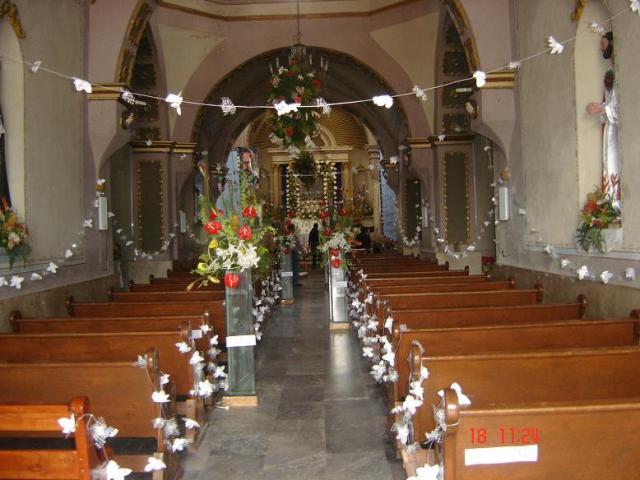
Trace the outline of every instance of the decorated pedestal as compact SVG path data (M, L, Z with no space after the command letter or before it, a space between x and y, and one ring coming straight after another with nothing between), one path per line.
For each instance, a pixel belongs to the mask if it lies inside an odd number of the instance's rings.
M347 307L347 283L346 272L341 268L335 268L330 263L327 265L328 271L330 305L330 314L331 322L336 323L344 323L348 322Z
M255 396L256 392L255 381L255 371L254 348L256 341L255 332L252 319L252 306L253 292L250 271L229 271L225 277L225 301L227 334L226 341L228 364L228 389L226 396Z
M285 303L289 303L293 302L294 297L293 292L293 280L292 257L292 253L285 254L284 252L281 257L280 266L281 273L282 301Z

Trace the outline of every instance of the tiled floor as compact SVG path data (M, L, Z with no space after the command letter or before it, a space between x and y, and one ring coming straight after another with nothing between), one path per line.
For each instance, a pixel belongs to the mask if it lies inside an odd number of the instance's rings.
M371 377L354 334L350 330L329 332L328 300L323 276L316 272L305 280L305 285L296 291L295 305L280 307L272 318L257 349L257 378L259 407L236 407L229 410L217 409L210 414L210 425L196 452L185 455L185 480L226 479L365 479L370 480L405 479L401 463L396 460L392 444L386 432L386 415L379 389Z

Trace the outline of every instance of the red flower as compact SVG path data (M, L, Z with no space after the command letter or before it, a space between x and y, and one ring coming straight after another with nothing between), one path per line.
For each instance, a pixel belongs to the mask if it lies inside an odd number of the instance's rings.
M335 248L334 248L330 250L330 254L334 257L338 257L340 253L339 249Z
M242 213L243 217L247 218L251 218L255 219L257 215L257 213L256 209L252 206L249 206L244 208Z
M289 128L286 128L285 132L288 137L292 137L294 134L294 129L291 127L287 127Z
M288 215L291 218L295 218L296 214L296 212L294 211L290 211L289 210ZM289 223L290 225L290 222Z
M344 216L343 217L348 215L348 210L344 207L340 209L339 214L340 216Z
M597 228L602 228L602 222L599 220L595 219L592 221L592 225Z
M332 234L332 230L328 228L324 229L323 233L326 237L330 237Z
M297 103L302 103L302 100L300 96L298 95L294 98L294 102Z
M331 265L332 267L337 269L340 268L341 264L341 262L340 258L333 258L331 261Z
M238 235L240 239L244 240L248 240L252 238L253 234L253 233L250 227L246 225L243 225L238 231Z
M321 83L318 79L314 79L312 82L313 87L317 89L319 89L321 85Z
M222 226L220 222L216 221L211 221L206 224L204 228L208 233L212 235L216 235L222 228Z
M240 278L238 274L232 273L228 273L224 275L224 283L227 288L234 289L238 287Z
M288 248L284 248L283 251L284 254L287 255L291 253L290 249Z
M594 201L588 201L583 210L584 213L587 214L592 214L596 211L598 207L596 202Z
M324 220L328 218L329 214L326 210L322 210L319 215L320 219Z
M215 209L212 209L210 213L210 220L215 220L217 217L217 213Z
M285 74L287 77L291 77L295 75L294 74L292 71L286 71Z

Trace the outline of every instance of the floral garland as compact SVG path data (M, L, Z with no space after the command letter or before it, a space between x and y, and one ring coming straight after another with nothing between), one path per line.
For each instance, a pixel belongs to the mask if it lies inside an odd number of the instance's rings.
M345 255L351 252L353 240L353 220L348 210L344 207L338 209L334 207L329 207L323 202L321 205L322 209L319 215L322 223L322 227L320 231L320 244L319 248L324 257L328 260L333 268L341 268L347 271L350 267L350 263Z
M11 269L17 258L21 257L24 263L26 263L26 257L31 252L31 248L27 240L28 236L28 230L25 224L18 222L17 212L8 205L7 201L3 197L0 209L0 247L4 248L9 258L10 267Z
M306 104L312 104L319 94L321 86L320 80L316 78L313 70L305 64L297 64L294 59L290 58L288 67L280 66L272 74L269 85L268 103L274 105L283 103L297 105ZM299 153L301 147L311 148L315 146L313 139L317 134L317 119L321 115L314 109L306 109L302 112L295 108L287 112L273 111L269 114L268 122L272 130L270 140L276 145L285 147L292 154Z
M414 235L411 239L408 238L404 229L402 225L400 225L397 216L396 219L396 226L399 230L400 236L402 242L405 246L410 248L418 245L421 240L422 236L422 217L421 213L418 213L416 219L416 227ZM397 209L397 201L396 203L396 211ZM416 206L419 207L419 205Z
M588 194L586 203L580 213L581 222L576 232L576 240L579 246L587 253L592 246L601 252L604 252L604 240L602 231L618 219L620 212L614 206L613 198L603 187L597 187L594 191Z

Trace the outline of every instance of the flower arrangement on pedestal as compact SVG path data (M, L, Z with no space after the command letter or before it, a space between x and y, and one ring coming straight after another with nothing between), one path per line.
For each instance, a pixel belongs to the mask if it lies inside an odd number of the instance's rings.
M614 207L614 198L603 189L599 187L587 195L587 201L580 213L580 224L576 232L576 240L578 244L583 250L588 251L592 247L601 252L605 252L605 247L603 233L604 229L617 222L620 214L619 210Z
M345 270L349 268L350 264L346 256L351 251L354 241L353 220L349 213L348 209L344 207L338 209L321 205L320 217L322 224L320 231L320 250L333 268L341 268Z
M226 210L216 209L215 203L201 195L200 210L200 217L206 232L209 236L209 241L206 253L201 255L195 273L199 274L202 278L195 282L190 287L197 283L206 285L210 282L219 283L222 276L226 286L233 289L237 284L237 279L233 277L234 273L225 273L231 270L242 272L249 270L257 270L259 275L267 271L270 265L270 257L268 249L262 241L266 233L272 233L273 229L262 224L257 212L259 205L253 188L254 182L252 173L241 169L239 186L242 210L240 216L225 205Z
M27 241L28 235L28 230L25 224L18 222L17 212L8 205L7 201L3 197L0 212L0 247L4 248L9 259L11 268L16 260L20 256L25 263L27 255L31 252L31 248Z
M289 67L279 66L272 73L267 103L275 105L284 103L295 106L285 113L280 110L274 111L270 114L268 121L272 131L269 138L274 144L284 147L293 155L298 154L303 145L309 148L315 146L313 139L317 134L317 119L320 115L316 109L297 109L302 104L311 105L320 93L321 81L317 79L315 73L311 67L304 63L298 63L294 57L289 57Z
M291 168L306 190L309 191L316 181L317 169L313 154L308 151L303 151L295 157L291 163Z

